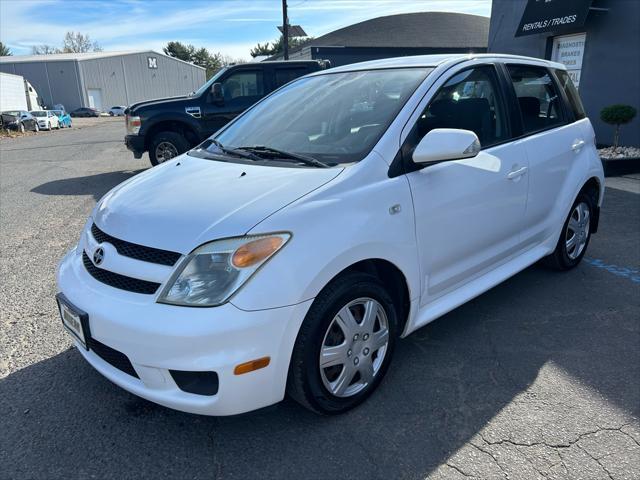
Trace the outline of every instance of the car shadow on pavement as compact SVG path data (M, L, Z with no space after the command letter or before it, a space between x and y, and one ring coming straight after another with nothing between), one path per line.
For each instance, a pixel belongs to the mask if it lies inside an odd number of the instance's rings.
M0 379L0 429L3 439L0 460L7 478L136 478L141 476L151 478L424 478L473 437L532 385L545 365L553 364L616 407L637 416L639 412L638 321L624 309L636 285L585 264L569 273L555 273L536 265L399 342L390 371L378 390L366 403L342 416L322 417L308 412L290 400L246 415L214 418L181 413L144 401L118 388L95 372L73 348ZM615 284L605 295L596 295L604 280ZM571 397L559 400L571 412ZM553 391L551 399L565 393Z
M112 188L117 185L145 170L144 168L139 170L132 170L108 172L79 177L69 178L65 178L44 183L32 189L31 192L46 195L68 195L72 196L85 195L92 195L96 201L98 200Z

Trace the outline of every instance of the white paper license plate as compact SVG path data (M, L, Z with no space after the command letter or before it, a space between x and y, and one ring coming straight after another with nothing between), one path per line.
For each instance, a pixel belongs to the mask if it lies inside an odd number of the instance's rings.
M82 313L78 312L72 307L66 304L64 300L59 299L58 303L63 324L68 331L86 348L86 341L82 319Z

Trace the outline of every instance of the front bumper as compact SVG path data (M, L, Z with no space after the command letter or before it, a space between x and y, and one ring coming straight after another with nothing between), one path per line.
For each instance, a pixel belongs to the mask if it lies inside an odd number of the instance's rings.
M209 415L231 415L245 412L273 404L283 399L291 352L299 328L312 300L297 305L258 311L243 311L229 303L215 308L191 308L155 303L155 296L130 293L102 284L89 275L83 266L80 253L73 249L61 261L57 274L58 287L71 303L88 313L91 337L127 356L139 378L134 377L111 365L93 351L76 344L83 357L97 370L111 381L132 393L162 405L186 412ZM218 392L212 396L189 393L180 390L168 370L195 371L215 371L219 379ZM234 375L234 368L239 364L266 356L270 357L270 364L265 368L241 375Z
M137 159L141 158L143 154L146 150L145 145L145 137L138 135L125 135L125 145L129 150L133 152L135 158Z

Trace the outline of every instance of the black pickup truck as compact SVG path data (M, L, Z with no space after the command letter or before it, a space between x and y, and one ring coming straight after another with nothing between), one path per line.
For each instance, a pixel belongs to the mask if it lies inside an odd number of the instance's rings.
M288 61L284 62L264 62L243 64L226 67L221 70L195 92L185 97L175 97L137 103L128 108L125 113L127 133L125 140L126 147L133 152L135 158L140 158L147 150L152 164L157 165L186 151L204 140L260 99L281 86L298 77L326 68L327 63L320 61Z

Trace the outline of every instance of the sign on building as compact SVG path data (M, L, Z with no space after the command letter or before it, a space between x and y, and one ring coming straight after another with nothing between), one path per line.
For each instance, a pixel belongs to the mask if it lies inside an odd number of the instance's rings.
M566 66L568 73L576 87L579 86L581 70L583 58L586 39L586 33L554 37L553 42L552 55L551 59L556 62L564 64Z
M158 68L157 57L147 57L148 63L148 68L151 69L156 69Z
M591 0L528 0L524 12L517 30L515 34L516 37L547 32L553 32L560 33L568 31L584 25L591 4Z

